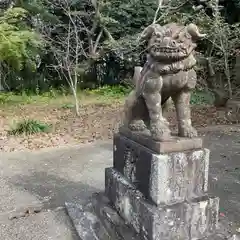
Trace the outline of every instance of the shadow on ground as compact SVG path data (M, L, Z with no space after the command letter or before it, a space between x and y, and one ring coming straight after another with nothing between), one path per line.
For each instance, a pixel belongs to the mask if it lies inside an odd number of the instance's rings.
M12 180L11 178L11 183L15 185L17 188L21 188L27 191L38 198L42 202L44 203L46 208L56 208L60 206L64 206L65 201L69 201L78 202L91 196L91 194L100 190L94 187L84 183L80 182L75 182L64 179L54 175L49 174L45 172L37 172L32 175L28 176L21 176L23 175L15 176Z

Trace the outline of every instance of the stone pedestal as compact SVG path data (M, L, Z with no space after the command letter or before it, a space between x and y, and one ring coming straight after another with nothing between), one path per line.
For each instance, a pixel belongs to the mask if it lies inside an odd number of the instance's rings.
M155 240L197 239L200 239L216 231L218 220L218 208L219 202L218 198L210 198L206 196L194 199L193 201L185 201L181 203L177 203L172 205L157 205L153 204L146 199L141 192L136 189L136 187L125 179L122 174L111 168L106 170L106 194L115 207L120 216L124 219L126 223L132 226L144 239Z
M197 197L203 196L207 192L208 184L209 154L209 150L201 148L185 151L189 146L186 141L185 146L181 140L177 141L179 142L165 143L173 146L182 143L182 152L169 152L159 154L120 134L116 134L114 137L114 154L113 167L120 173L142 193L143 193L145 197L157 205L162 204L172 204ZM203 146L200 140L199 146Z
M232 240L237 239L235 235L223 230L224 228L219 226L219 198L207 195L208 185L209 150L202 147L202 140L198 138L194 139L186 139L175 137L169 142L154 142L149 137L133 133L127 129L121 128L119 133L114 135L113 152L114 150L113 167L105 169L105 191L104 195L96 196L87 204L76 207L69 205L67 207L69 214L75 221L74 223L81 239L85 240L92 239L117 239L128 240L132 239L141 240L204 240L217 239L221 240L226 239ZM78 209L78 216L76 221L76 208Z
M154 240L199 239L209 236L217 230L218 224L218 217L219 199L216 197L208 197L207 193L208 185L209 153L209 149L202 149L202 139L182 139L175 137L170 142L154 143L148 141L140 135L135 135L127 129L121 129L119 134L114 135L114 151L113 168L108 168L105 173L106 195L112 203L121 217L138 233L145 239Z

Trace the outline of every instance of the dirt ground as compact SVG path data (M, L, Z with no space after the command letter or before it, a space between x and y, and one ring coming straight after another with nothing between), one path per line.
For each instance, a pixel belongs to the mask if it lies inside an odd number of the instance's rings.
M42 148L60 146L68 144L74 144L90 142L97 140L102 140L111 139L114 131L115 131L121 122L122 108L122 101L97 101L99 102L83 104L81 107L80 117L75 116L74 109L65 107L63 107L63 103L53 104L47 103L41 104L37 103L25 104L14 104L0 108L0 150L6 152L16 151L29 149L30 150L34 150ZM192 117L193 125L198 128L208 126L223 124L229 124L221 112L217 111L213 106L192 106ZM14 123L22 120L25 118L34 119L46 123L51 124L52 128L50 133L41 133L28 136L10 136L6 133L14 124ZM174 110L170 110L167 116L174 130L176 127L176 120Z

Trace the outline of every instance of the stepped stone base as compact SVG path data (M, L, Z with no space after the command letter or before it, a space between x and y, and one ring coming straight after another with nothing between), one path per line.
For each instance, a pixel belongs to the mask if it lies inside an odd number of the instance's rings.
M208 184L209 154L209 150L202 148L202 140L198 138L194 139L190 139L174 137L168 142L155 142L147 135L140 135L125 128L120 128L119 133L114 136L114 151L113 168L109 168L105 169L105 194L94 194L90 200L80 204L66 203L66 207L69 215L72 220L81 240L203 240L240 240L231 230L219 223L219 198L215 197L211 197L207 196Z
M144 239L155 240L198 239L200 239L206 236L210 235L216 231L218 222L218 214L219 198L210 198L206 196L195 199L191 202L185 202L168 206L165 205L161 206L156 206L148 203L142 194L119 173L112 168L108 168L106 171L106 195L112 203L117 211L127 224L131 225Z
M73 225L81 240L146 240L139 235L133 228L129 227L116 211L115 211L107 197L102 193L96 193L89 199L85 201L80 204L69 202L65 203L66 208L68 214L72 221ZM213 234L200 240L240 240L240 237L235 234L233 229L231 229L231 225L225 224L224 225L220 222L217 231ZM190 240L188 239L182 239L185 240Z
M120 134L116 134L114 137L114 155L113 166L116 170L124 175L128 181L133 183L139 191L143 193L147 199L151 199L156 204L171 204L202 196L207 192L208 186L209 155L210 153L208 149L198 149L185 151L185 149L189 149L189 142L184 139L179 139L178 142L172 142L171 145L174 148L176 144L182 145L182 151L160 154L158 154L138 143Z

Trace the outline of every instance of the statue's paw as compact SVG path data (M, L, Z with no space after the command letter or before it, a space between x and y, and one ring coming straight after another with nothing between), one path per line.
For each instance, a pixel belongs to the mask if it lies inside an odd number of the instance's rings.
M133 120L129 125L129 129L133 131L143 131L147 128L143 120Z
M193 138L198 136L196 129L191 126L187 127L184 127L186 128L180 130L179 132L179 136L182 137Z
M171 137L171 132L168 126L168 122L165 122L164 119L162 121L157 123L158 124L151 124L151 129L150 129L153 140L158 141L165 141L170 139Z

